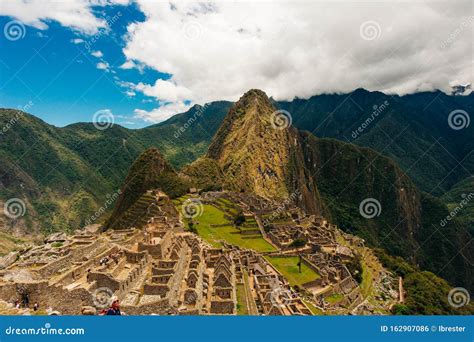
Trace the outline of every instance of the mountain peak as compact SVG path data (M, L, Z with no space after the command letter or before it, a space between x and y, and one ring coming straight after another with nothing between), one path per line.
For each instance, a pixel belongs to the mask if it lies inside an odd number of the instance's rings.
M207 157L216 160L223 172L225 182L224 187L229 190L252 193L268 199L283 200L293 197L302 198L309 205L303 205L312 213L319 212L319 205L314 202L319 198L316 187L306 179L297 131L288 124L282 126L281 122L285 122L285 118L279 117L282 113L276 110L269 98L263 91L256 89L251 89L242 96L231 108L209 146Z
M268 99L268 97L265 92L259 89L253 88L255 89L251 89L246 92L245 92L241 98L256 97L262 97Z
M166 160L157 148L153 147L144 151L134 162L130 168L113 212L106 228L121 228L122 218L135 202L139 200L142 195L151 190L159 190L164 192L171 197L179 196L185 193L187 189L187 185L181 180L173 168Z

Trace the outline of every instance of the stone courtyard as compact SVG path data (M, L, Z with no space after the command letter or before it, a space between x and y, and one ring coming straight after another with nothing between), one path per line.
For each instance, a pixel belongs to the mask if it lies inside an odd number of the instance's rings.
M21 302L34 303L60 314L77 315L85 313L94 314L109 306L113 299L119 299L124 314L133 315L236 315L245 307L245 315L311 315L317 310L343 310L363 313L372 310L378 305L367 301L347 266L365 246L362 240L342 232L321 217L308 216L296 208L288 208L278 211L278 204L248 195L232 193L207 193L198 198L207 204L218 198L230 199L248 218L254 218L257 224L254 229L277 251L262 253L223 242L217 247L204 240L200 236L185 229L182 214L165 194L157 190L146 192L138 208L136 204L131 210L143 212L138 221L130 215L120 223L121 227L103 232L99 229L85 229L73 235L59 233L49 236L43 245L28 248L16 254L0 271L0 299L8 303ZM301 263L317 275L317 279L295 286L269 261L271 257L298 257ZM390 295L390 303L397 303L398 293L394 290L396 281L381 270L375 282L378 293ZM295 241L305 242L299 245Z

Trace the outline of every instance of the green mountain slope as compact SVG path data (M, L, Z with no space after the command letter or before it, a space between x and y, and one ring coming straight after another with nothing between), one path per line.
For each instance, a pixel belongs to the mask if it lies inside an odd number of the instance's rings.
M313 174L322 198L332 220L345 230L362 237L372 246L381 247L393 255L401 256L419 266L455 283L462 284L469 288L474 288L474 268L471 263L474 258L474 249L467 225L456 219L442 224L442 220L449 214L448 208L438 199L426 193L419 191L413 183L394 161L372 150L332 139L314 137L308 133L302 133L306 164ZM375 204L373 213L368 209L364 210L361 206L365 200Z
M301 147L297 142L297 131L292 127L285 127L285 118L283 113L278 113L266 94L260 90L252 89L247 92L233 105L213 139L206 157L216 160L224 174L224 188L236 191L253 193L265 198L280 200L294 197L296 203L310 213L319 214L323 211L317 187L305 171ZM277 126L280 122L283 126Z
M132 130L116 125L104 130L99 130L89 123L80 123L61 128L55 127L29 114L9 109L0 109L0 127L5 128L0 136L0 204L12 198L19 198L25 203L26 209L25 215L14 220L7 218L4 222L4 229L17 232L72 230L83 227L92 216L100 222L104 220L106 215L101 215L97 219L96 211L100 209L106 212L110 210L109 197L115 198L131 164L148 147L158 147L172 163L174 167L180 167L204 154L211 138L206 129L215 130L231 104L227 102L214 102L203 107L195 106L185 113L177 115L164 124L160 124L137 130Z
M395 161L382 154L371 149L329 138L319 138L307 132L298 132L293 126L282 129L271 124L275 109L262 91L252 90L244 95L230 110L210 145L207 157L216 160L225 175L224 188L236 191L250 192L282 202L290 198L298 205L313 213L322 213L343 229L364 238L370 246L383 248L393 255L401 256L424 269L431 271L455 283L474 289L474 269L470 263L474 258L474 245L470 243L471 238L466 225L456 219L442 224L443 219L449 213L447 208L439 199L420 191ZM363 206L368 201L375 213L372 218L370 207Z
M423 190L438 196L445 193L455 184L474 172L474 139L474 125L470 125L464 129L454 130L448 124L448 114L455 110L462 109L469 113L474 112L474 94L467 96L449 96L441 92L424 93L402 96L391 96L378 92L371 92L359 89L349 94L318 95L305 100L296 100L289 102L279 102L278 105L292 114L294 126L310 132L319 137L330 137L368 147L394 159L397 163L414 181Z
M448 192L441 197L441 199L448 207L453 216L457 219L463 222L469 226L472 234L474 234L474 175L465 179L458 183Z
M179 169L206 153L207 149L232 103L228 102L215 102L204 106L195 106L185 113L179 114L162 123L138 130L130 130L116 125L103 131L97 130L91 123L80 123L61 128L54 127L28 114L22 114L16 119L18 111L0 109L0 127L6 127L12 120L16 123L0 136L0 201L19 196L27 203L28 211L22 219L7 222L8 229L41 229L46 231L79 228L85 223L85 219L102 207L107 199L106 195L116 193L132 162L148 147L157 147L175 168ZM348 140L358 145L369 147L393 159L422 190L437 196L444 194L459 184L474 171L473 134L473 124L462 130L453 130L447 124L448 114L454 109L464 109L469 113L474 112L474 96L448 96L442 93L421 93L400 97L362 90L357 90L349 94L318 95L306 100L297 99L290 102L273 103L278 106L291 112L294 127L311 131L317 136ZM374 111L376 105L381 113L354 139L352 135ZM460 218L472 222L471 210L464 211ZM69 208L77 208L77 213L70 213Z
M134 161L122 186L120 195L111 216L104 228L122 228L120 225L122 217L133 204L144 194L149 190L159 189L172 198L181 196L187 192L189 185L182 179L178 175L156 148L149 148L144 152Z

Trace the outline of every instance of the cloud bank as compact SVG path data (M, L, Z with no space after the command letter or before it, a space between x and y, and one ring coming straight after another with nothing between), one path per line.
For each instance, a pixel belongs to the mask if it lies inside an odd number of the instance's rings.
M127 5L130 0L63 0L59 1L31 0L4 0L0 6L0 15L11 16L23 22L24 24L32 26L38 29L44 30L48 28L48 21L56 21L63 26L68 27L85 34L95 34L99 29L107 27L106 21L102 18L97 18L92 11L92 6L121 5Z
M200 3L188 1L162 1L136 0L139 8L145 15L145 21L128 24L123 51L125 60L119 69L135 69L145 73L147 67L170 76L151 83L122 82L130 96L140 93L155 99L159 108L147 111L136 108L135 116L146 121L159 122L196 103L202 104L213 100L236 100L249 88L260 88L278 100L290 100L296 97L306 98L316 94L349 92L359 87L391 93L402 94L439 89L449 93L453 85L473 83L473 52L474 6L471 0L432 1L401 1L397 0L363 1L264 1L223 1ZM45 4L40 0L4 1L0 7L0 14L8 15L41 29L47 28L48 21L54 20L83 34L93 34L108 25L93 13L92 7L118 4L127 5L129 0L67 0ZM104 70L109 68L104 60L96 66Z
M392 93L402 94L439 89L448 92L453 83L472 83L473 4L469 1L432 2L368 1L289 2L275 1L198 3L192 2L154 2L138 0L140 8L146 16L146 22L129 24L125 55L130 62L143 64L151 68L172 75L169 80L147 85L139 84L136 89L165 103L182 104L184 99L199 103L222 99L235 100L250 88L260 88L278 100L289 100L295 97L303 98L322 93L347 92L360 87Z

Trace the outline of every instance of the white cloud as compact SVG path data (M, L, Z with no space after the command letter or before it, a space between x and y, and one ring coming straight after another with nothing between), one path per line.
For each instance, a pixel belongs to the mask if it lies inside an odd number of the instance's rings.
M103 70L107 70L108 71L110 67L108 63L106 62L101 62L97 63L96 67L99 69Z
M103 57L103 53L100 51L94 51L90 54L93 56L99 58Z
M127 61L123 63L120 67L120 68L125 69L132 69L137 67L137 66L133 61L127 60Z
M142 92L146 95L151 97L155 97L158 101L171 102L181 101L189 99L191 95L190 91L186 88L182 86L177 85L175 82L158 79L153 86L140 83L135 86L135 89Z
M84 0L73 1L73 0L59 2L55 1L32 0L28 1L2 1L2 5L0 8L0 14L14 17L26 24L42 30L48 28L47 21L54 20L65 26L70 27L79 31L90 34L97 32L98 29L106 27L105 20L95 17L92 13L90 7L90 1Z
M59 1L49 0L33 0L11 1L7 0L2 2L0 9L0 15L11 16L21 21L25 24L43 30L48 28L47 21L52 20L57 21L62 25L86 34L94 34L101 28L106 28L107 24L105 19L96 17L92 12L92 6L121 5L126 5L131 1L127 0L63 0Z
M250 88L261 88L276 99L291 99L295 97L308 97L319 93L348 92L360 87L402 94L425 90L439 89L448 91L452 80L456 79L463 83L472 82L472 21L467 16L472 13L471 2L462 0L446 2L414 1L410 2L386 1L283 2L220 2L216 4L172 3L137 0L146 17L146 21L128 25L127 45L123 50L128 60L144 64L158 71L173 75L168 81L159 81L153 85L141 84L137 87L145 94L170 101L181 101L186 98L197 104L222 99L235 100Z
M84 40L79 38L74 38L76 39L72 39L71 42L75 44L79 44L84 43Z
M143 74L145 69L145 65L142 63L138 63L134 61L130 60L126 60L122 65L121 64L119 68L127 70L131 69L135 69L139 71L142 75Z
M172 103L167 103L163 104L158 108L154 109L151 111L147 111L140 109L134 109L135 118L143 120L147 122L156 123L164 121L168 119L174 115L180 113L187 111L191 106L186 104L182 102L176 102Z

